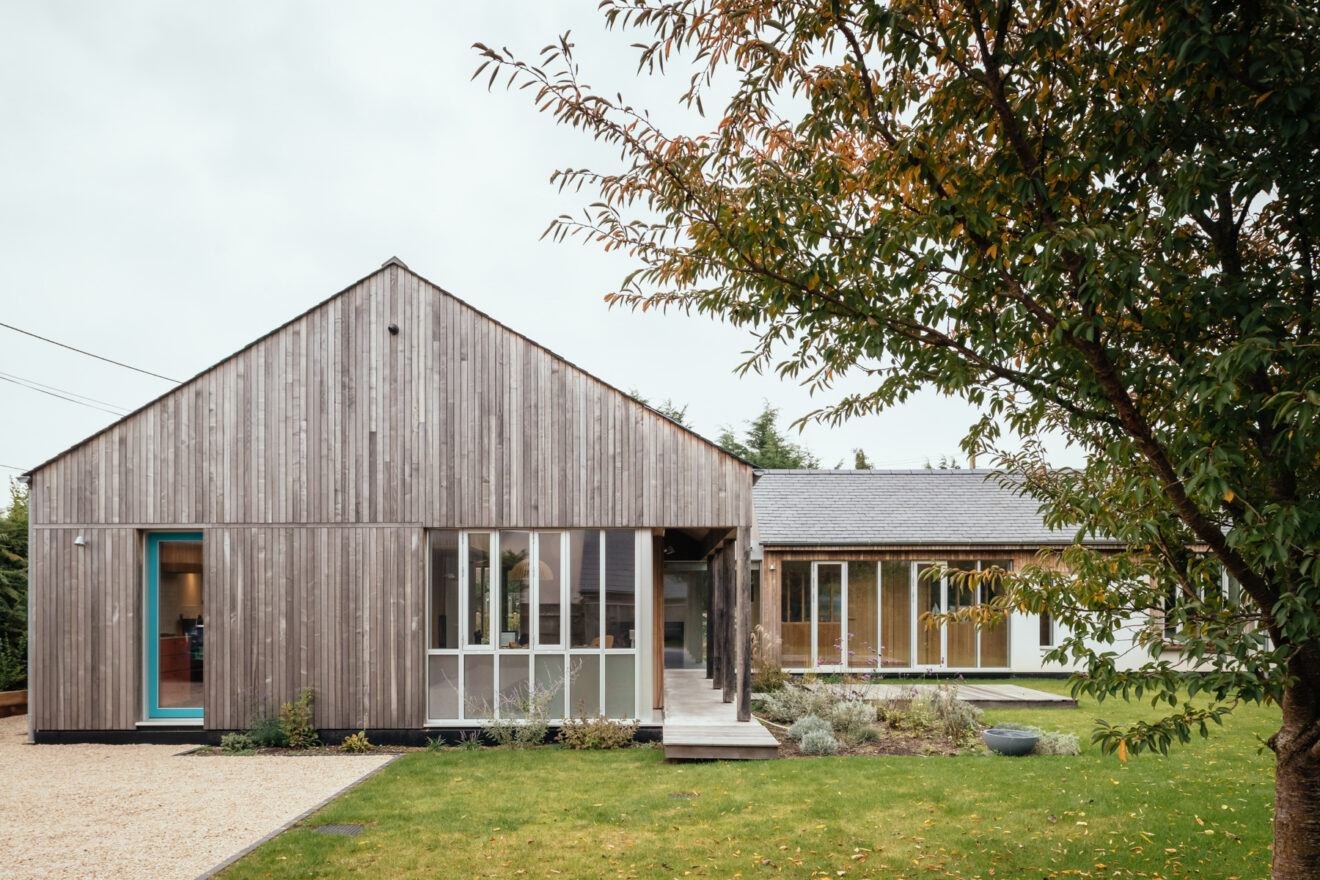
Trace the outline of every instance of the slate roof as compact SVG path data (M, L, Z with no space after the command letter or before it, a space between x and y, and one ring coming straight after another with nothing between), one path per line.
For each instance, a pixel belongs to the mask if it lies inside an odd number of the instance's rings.
M1002 486L990 470L767 470L762 473L754 487L754 506L761 545L837 545L1068 544L1074 539L1074 530L1050 530L1044 523L1036 501Z

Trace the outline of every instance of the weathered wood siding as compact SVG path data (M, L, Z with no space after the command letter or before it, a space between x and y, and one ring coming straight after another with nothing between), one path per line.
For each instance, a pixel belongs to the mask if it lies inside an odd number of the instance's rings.
M730 527L746 521L751 488L751 468L404 269L392 266L368 278L40 469L34 478L32 507L35 525L96 523L133 525L421 523L433 527L517 525L523 527Z
M142 663L142 588L139 539L135 530L118 528L88 528L80 529L33 529L30 550L30 622L34 635L30 647L29 711L38 730L131 729L140 716ZM87 541L82 548L72 543L80 533Z
M127 729L142 717L142 534L160 528L204 532L204 616L207 632L205 723L211 729L243 726L255 699L287 700L304 684L318 689L317 721L322 727L416 727L425 718L425 528L731 527L751 521L751 468L397 265L388 266L35 471L31 492L34 654L31 706L38 730Z
M205 674L207 727L225 729L246 726L254 702L288 698L304 685L317 689L316 719L319 726L337 728L419 728L425 719L425 541L421 529L401 527L268 527L264 528L218 528L205 533L206 573L224 587L205 591L208 652Z

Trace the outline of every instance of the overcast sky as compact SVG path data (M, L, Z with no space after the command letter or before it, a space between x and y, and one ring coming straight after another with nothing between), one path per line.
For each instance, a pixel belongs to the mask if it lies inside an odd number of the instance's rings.
M0 1L0 321L178 379L192 376L398 255L415 271L615 386L687 405L690 423L707 436L754 416L767 398L790 420L819 405L803 389L772 377L735 376L748 335L705 318L641 315L608 308L602 300L630 267L624 258L594 249L539 240L550 218L583 205L585 198L559 194L547 181L555 167L609 163L614 159L579 132L558 129L522 96L473 82L476 41L508 46L528 57L571 27L587 79L682 123L673 101L680 84L636 78L630 36L604 32L591 0L513 4L79 2ZM837 428L809 426L800 439L830 467L860 446L881 466L912 467L952 454L973 414L961 403L928 394L898 409ZM76 393L127 411L172 386L0 329L0 374ZM30 468L114 420L115 416L0 380L0 466Z

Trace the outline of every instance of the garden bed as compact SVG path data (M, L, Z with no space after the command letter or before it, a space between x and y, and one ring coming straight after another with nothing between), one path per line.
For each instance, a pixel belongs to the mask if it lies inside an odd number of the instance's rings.
M853 744L840 743L836 756L908 756L949 757L980 750L969 747L957 747L942 737L931 735L923 735L885 729L876 731L874 740ZM768 721L765 725L780 743L780 758L808 758L816 756L804 754L795 739L788 734L786 728Z
M780 743L780 757L855 756L949 756L988 753L981 734L987 729L982 710L959 699L957 685L942 685L936 688L895 690L882 700L870 699L867 687L822 681L802 684L789 683L754 704L757 714ZM1074 735L1029 728L1037 738L1035 754L1079 754L1079 745ZM1025 726L1008 724L1021 730Z

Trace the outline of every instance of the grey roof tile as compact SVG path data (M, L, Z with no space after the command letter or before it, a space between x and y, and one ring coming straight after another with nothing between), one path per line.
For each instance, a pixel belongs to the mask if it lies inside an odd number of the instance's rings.
M1074 541L1075 530L1047 528L1035 500L1001 484L1001 475L989 470L767 470L759 477L754 490L754 506L761 545L811 544L874 545L910 544L1065 544Z

